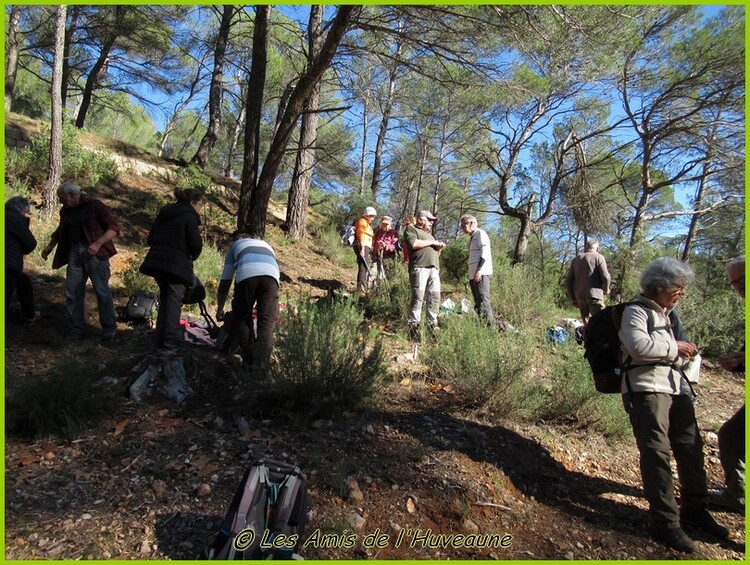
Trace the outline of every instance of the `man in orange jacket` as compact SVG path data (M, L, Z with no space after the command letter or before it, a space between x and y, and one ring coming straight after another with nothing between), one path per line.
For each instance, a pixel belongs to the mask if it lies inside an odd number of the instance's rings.
M373 243L374 232L372 225L374 219L377 214L374 207L368 206L360 218L355 223L355 236L353 246L357 261L358 266L357 287L357 292L367 292L369 283L370 268L369 263L369 259Z

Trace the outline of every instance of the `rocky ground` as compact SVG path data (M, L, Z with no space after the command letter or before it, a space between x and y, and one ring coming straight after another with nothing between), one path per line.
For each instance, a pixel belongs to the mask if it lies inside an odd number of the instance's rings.
M6 559L197 559L211 539L247 465L260 455L297 462L309 477L309 521L301 554L307 559L673 559L686 557L649 540L646 531L646 506L640 490L636 451L631 438L610 442L585 430L545 425L522 425L465 409L453 388L432 381L418 363L396 364L395 358L409 347L395 338L389 345L395 368L387 386L374 408L342 414L334 420L305 423L293 414L270 413L258 404L238 404L235 360L208 349L192 349L189 376L196 395L180 407L155 397L140 405L122 395L102 423L71 440L52 438L31 442L5 437L5 537ZM65 321L61 278L54 276L34 280L46 316L34 326L12 325L6 331L6 398L11 398L21 381L38 378L63 355L79 357L81 367L103 377L102 386L124 391L135 376L130 370L149 348L148 330L121 325L118 349L104 348L94 339L76 345L64 345ZM744 381L720 370L705 371L698 416L704 430L710 483L720 485L715 429L744 401ZM732 529L730 541L700 540L697 559L745 560L744 518L719 512L716 517ZM474 535L454 548L451 537L438 538L429 534ZM92 296L88 311L95 312Z

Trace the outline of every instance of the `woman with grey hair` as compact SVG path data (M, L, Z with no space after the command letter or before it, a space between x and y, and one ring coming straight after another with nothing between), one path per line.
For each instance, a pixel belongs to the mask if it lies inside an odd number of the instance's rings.
M707 510L708 494L702 442L693 407L693 393L681 368L698 354L698 347L693 343L676 339L669 315L693 278L693 272L687 264L672 258L662 257L645 267L640 280L642 294L624 309L619 332L622 365L625 369L622 387L624 405L628 413L640 454L640 467L644 493L649 505L651 535L669 547L685 553L695 552L695 545L683 528L700 531L721 539L727 538L729 530L715 522ZM674 454L681 488L679 508L675 498L669 454Z
M37 242L30 230L30 202L25 198L18 195L9 199L5 205L5 310L7 318L13 295L17 293L21 309L22 318L28 323L32 323L40 317L40 313L35 310L33 291L31 280L23 271L24 256L30 253L36 248Z

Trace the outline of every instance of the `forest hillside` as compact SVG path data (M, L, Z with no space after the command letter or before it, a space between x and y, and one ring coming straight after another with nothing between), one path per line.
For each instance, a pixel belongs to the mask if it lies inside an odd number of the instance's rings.
M311 209L310 235L295 241L283 233L284 208L273 200L269 203L266 238L276 250L283 273L281 314L277 328L273 368L266 379L254 380L235 357L208 347L190 347L188 379L194 394L178 405L156 394L139 403L128 395L140 362L152 349L149 327L118 323L119 340L112 348L91 339L68 344L63 271L54 271L38 255L57 221L34 218L31 226L40 244L26 262L42 317L31 326L19 322L13 309L5 315L5 558L16 559L196 559L209 544L249 462L265 456L297 463L308 476L309 505L305 544L299 551L305 559L664 559L685 558L649 539L635 445L618 396L595 393L581 349L573 340L551 344L546 329L575 313L559 306L552 291L540 295L529 288L541 278L531 267L512 264L498 240L492 304L505 322L503 331L488 329L459 307L470 296L463 280L445 274L444 296L459 306L441 312L442 333L415 344L407 339L404 320L409 285L403 265L396 265L393 276L363 300L352 294L356 270L351 250L340 245L334 220ZM202 227L206 248L195 268L208 287L210 309L237 210L237 184L155 156L124 144L89 134L67 141L67 163L81 161L72 177L109 206L124 228L111 267L116 306L123 307L131 293L154 283L138 273L151 220L176 187L198 183L208 187ZM708 349L696 408L705 444L706 466L711 487L722 483L715 431L744 402L744 377L721 370ZM44 128L20 116L8 115L5 122L32 145L6 151L6 183L36 202L45 177L34 135ZM745 560L744 517L717 511L716 518L732 530L729 541L699 540L698 559ZM97 325L95 298L89 289L86 312L93 332ZM726 335L711 344L716 354L738 342ZM728 292L722 298L728 307L741 312L740 302ZM436 543L430 534L453 536ZM185 316L201 322L195 308Z

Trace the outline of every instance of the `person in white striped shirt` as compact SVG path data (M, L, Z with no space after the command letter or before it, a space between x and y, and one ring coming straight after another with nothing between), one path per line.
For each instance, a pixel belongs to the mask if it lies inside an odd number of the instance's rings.
M224 307L233 278L235 282L232 309L234 316L233 328L240 332L242 348L242 358L253 370L262 375L268 371L273 344L273 333L279 310L278 298L280 279L280 271L274 251L270 245L257 236L240 233L227 253L217 295L217 319L221 321L225 318ZM257 310L257 329L254 330L253 317L253 309Z

